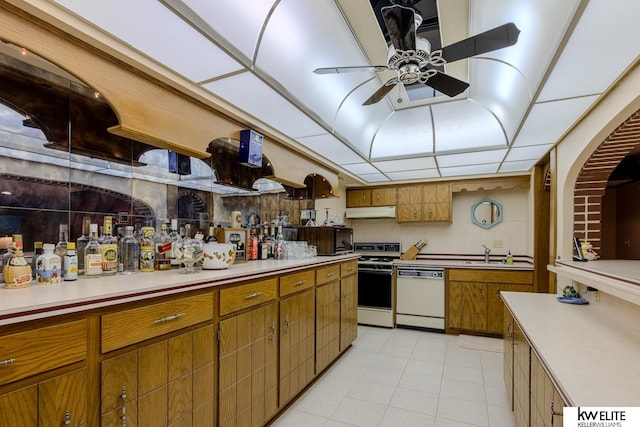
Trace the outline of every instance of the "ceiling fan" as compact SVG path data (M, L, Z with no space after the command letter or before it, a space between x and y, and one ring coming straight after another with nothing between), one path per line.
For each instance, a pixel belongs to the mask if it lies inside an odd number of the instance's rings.
M469 87L468 83L448 75L434 68L456 61L514 45L517 41L520 31L514 23L508 23L431 52L431 44L423 37L416 37L416 29L422 21L421 15L415 13L414 9L396 4L381 9L384 22L390 36L392 46L389 47L387 65L371 66L356 66L321 68L314 70L315 74L329 74L351 72L392 70L397 72L397 76L387 81L362 104L369 105L379 102L399 83L406 85L420 82L446 95L452 97L461 93Z

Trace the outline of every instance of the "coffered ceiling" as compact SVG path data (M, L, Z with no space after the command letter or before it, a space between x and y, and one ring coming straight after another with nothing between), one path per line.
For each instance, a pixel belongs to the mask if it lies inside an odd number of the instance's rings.
M369 0L94 0L31 0L70 13L69 23L78 17L139 56L174 75L175 86L188 92L197 88L222 107L232 110L260 130L280 137L341 172L347 181L362 184L494 174L528 171L638 58L636 19L640 14L640 3L636 0L442 0L437 3L439 31L443 46L512 21L521 31L517 45L446 65L446 73L470 83L469 89L455 97L409 94L400 84L380 102L366 107L361 104L389 78L389 71L323 75L313 74L315 68L387 64L387 45Z

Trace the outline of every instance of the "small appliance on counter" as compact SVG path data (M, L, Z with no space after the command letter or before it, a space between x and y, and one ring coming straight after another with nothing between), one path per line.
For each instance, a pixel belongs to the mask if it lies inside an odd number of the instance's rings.
M217 241L221 243L233 243L236 247L234 263L248 262L248 253L247 249L248 243L248 229L242 228L225 228L219 227L214 229L214 235Z
M353 229L349 227L339 226L315 226L311 227L299 227L298 241L307 241L310 246L317 246L317 255L335 255L348 253L353 251Z

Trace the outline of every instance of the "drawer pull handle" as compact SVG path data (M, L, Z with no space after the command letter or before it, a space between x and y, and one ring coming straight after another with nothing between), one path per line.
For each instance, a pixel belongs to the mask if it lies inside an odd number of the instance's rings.
M349 267L348 266L347 271L352 271L353 269L353 267Z
M554 403L552 401L550 409L551 420L551 424L553 427L554 423L554 417L557 416L562 416L563 414L564 413L555 411L554 407Z
M122 392L120 396L122 400L122 412L120 417L122 425L122 427L126 427L126 418L127 420L126 413L126 398L127 398L125 385L122 388Z
M298 286L302 285L308 281L305 280L301 280L297 281L294 285L294 286Z
M285 320L284 334L287 335L289 335L289 321L288 316Z
M333 276L334 273L332 272L328 272L326 277L330 277Z
M271 329L270 339L272 343L275 343L276 337L276 331L275 322L272 322Z
M245 297L245 300L248 300L256 298L262 295L262 292L257 292L250 294Z
M64 426L68 426L71 425L70 414L71 413L67 410L65 411Z
M187 314L183 313L179 313L177 314L171 315L154 321L155 324L163 324L167 322L177 320L185 316Z
M13 358L9 358L11 359L8 359L0 361L0 366L8 365L12 364L17 360Z

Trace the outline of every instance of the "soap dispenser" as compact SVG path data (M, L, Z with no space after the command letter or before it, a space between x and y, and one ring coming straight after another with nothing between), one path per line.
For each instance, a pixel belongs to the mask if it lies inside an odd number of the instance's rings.
M509 265L513 264L513 257L510 251L508 251L508 253L506 257L506 264L510 264Z

